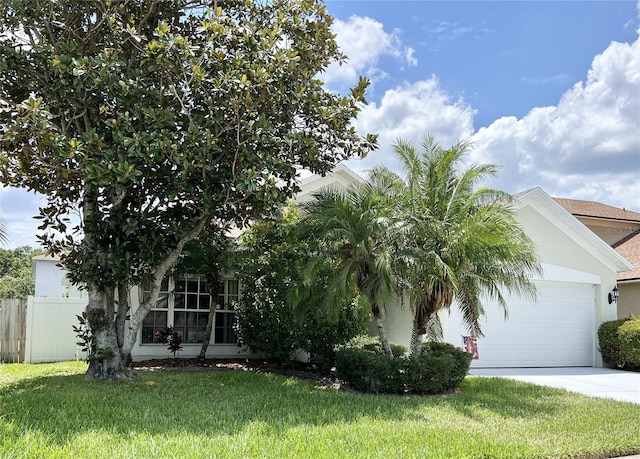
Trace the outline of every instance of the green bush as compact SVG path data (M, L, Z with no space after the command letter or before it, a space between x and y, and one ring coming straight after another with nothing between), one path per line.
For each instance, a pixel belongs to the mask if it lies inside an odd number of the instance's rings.
M380 355L384 355L381 344L378 338L368 335L357 335L339 348L352 348L368 350L376 353ZM390 343L391 350L394 357L400 357L407 353L407 348L401 344Z
M624 359L625 364L634 367L640 367L640 318L630 318L618 327L618 336L620 348L620 351Z
M336 377L348 383L355 389L371 393L395 393L403 390L403 381L401 373L401 359L389 360L383 355L371 350L353 348L339 349L336 353Z
M640 318L633 318L623 319L605 322L601 324L598 330L599 348L602 355L603 361L607 366L626 369L627 370L640 370Z
M379 346L367 339L359 338L336 350L336 376L356 389L371 393L397 393L410 392L428 394L442 393L457 388L467 374L471 360L471 355L451 345L440 344L423 346L423 354L416 356L403 356L404 352L392 360L386 359ZM399 351L402 346L396 347Z
M312 252L306 242L295 239L293 231L297 222L297 210L293 207L288 207L277 221L256 223L244 236L236 254L235 267L242 285L242 294L236 308L236 328L241 344L248 347L254 352L281 362L288 361L296 350L303 349L326 363L333 363L334 346L345 343L354 336L366 331L371 314L363 309L356 299L345 299L344 304L337 306L331 311L309 301L297 304L291 300L292 286L300 282L300 255ZM323 285L326 280L316 279L318 285Z
M449 343L441 342L426 342L422 344L422 355L429 354L435 356L451 356L454 360L449 376L447 385L445 386L445 390L452 390L458 387L467 374L469 370L473 355Z
M599 349L602 355L603 361L607 366L614 367L620 367L624 366L624 358L621 351L620 341L618 335L618 329L626 320L626 319L603 322L598 329Z

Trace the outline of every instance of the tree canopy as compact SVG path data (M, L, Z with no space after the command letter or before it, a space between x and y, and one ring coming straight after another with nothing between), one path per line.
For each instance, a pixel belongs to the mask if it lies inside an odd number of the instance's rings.
M24 246L14 249L0 249L0 298L9 298L26 299L28 295L34 295L35 281L32 272L32 257L42 254L42 250Z
M101 366L91 365L90 375L117 377L122 373L117 354L129 354L140 323L156 300L162 278L187 243L205 228L225 229L270 215L296 190L296 167L324 174L340 160L356 155L363 156L375 147L376 136L360 137L351 124L361 107L368 81L363 78L347 97L326 90L317 76L332 62L345 60L330 29L332 20L320 0L277 0L261 3L249 0L207 1L169 0L88 0L84 1L10 0L0 4L0 182L44 193L48 202L41 210L41 240L50 251L61 252L71 280L86 285L89 293L88 319L97 330ZM146 277L151 279L151 299L133 314L125 336L116 338L112 320L114 290L119 284L122 289ZM77 213L80 217L77 226L67 216ZM118 314L126 314L120 301Z

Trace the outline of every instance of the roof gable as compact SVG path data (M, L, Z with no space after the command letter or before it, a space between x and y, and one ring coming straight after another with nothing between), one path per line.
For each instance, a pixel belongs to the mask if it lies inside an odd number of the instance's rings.
M324 188L346 189L355 184L365 182L363 178L343 164L339 164L330 172L324 176L314 174L300 181L299 186L301 190L295 197L295 200L299 202L309 200L313 194Z
M523 207L527 205L531 206L539 213L553 223L559 230L563 232L586 251L606 265L614 272L625 272L635 269L631 263L583 224L573 215L552 197L538 187L515 195L517 206Z

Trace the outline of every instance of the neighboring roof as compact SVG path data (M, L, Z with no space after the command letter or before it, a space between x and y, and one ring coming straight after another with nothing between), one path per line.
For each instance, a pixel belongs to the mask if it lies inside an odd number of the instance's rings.
M519 193L514 196L521 206L532 205L549 218L553 218L555 225L586 250L608 265L615 272L625 272L635 269L632 264L603 240L584 225L555 199L551 198L545 191L538 187Z
M55 261L60 261L60 257L58 255L50 254L42 254L44 255L39 255L32 257L32 261L40 260Z
M552 198L569 212L575 216L590 217L621 221L640 222L640 213L603 204L598 202L560 198Z
M640 232L636 232L626 237L614 245L615 250L623 256L635 266L634 270L625 272L619 273L617 277L619 281L626 280L640 280Z
M31 262L32 273L35 278L36 262L39 261L52 261L57 263L60 262L60 257L59 255L49 254L41 254L43 255L39 255L32 257L32 264Z
M640 213L607 205L592 201L577 200L561 198L554 198L555 201L576 217L584 217L608 220L622 221L627 222L640 223ZM612 247L622 256L632 264L634 265L634 269L618 273L617 279L621 281L636 281L640 280L640 233L636 232L615 243Z

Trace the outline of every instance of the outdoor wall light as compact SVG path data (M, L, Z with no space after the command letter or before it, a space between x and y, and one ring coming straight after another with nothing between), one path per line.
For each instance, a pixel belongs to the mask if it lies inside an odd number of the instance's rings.
M611 303L615 302L617 303L619 296L619 291L617 287L616 285L608 295L608 300L609 304L613 304Z

